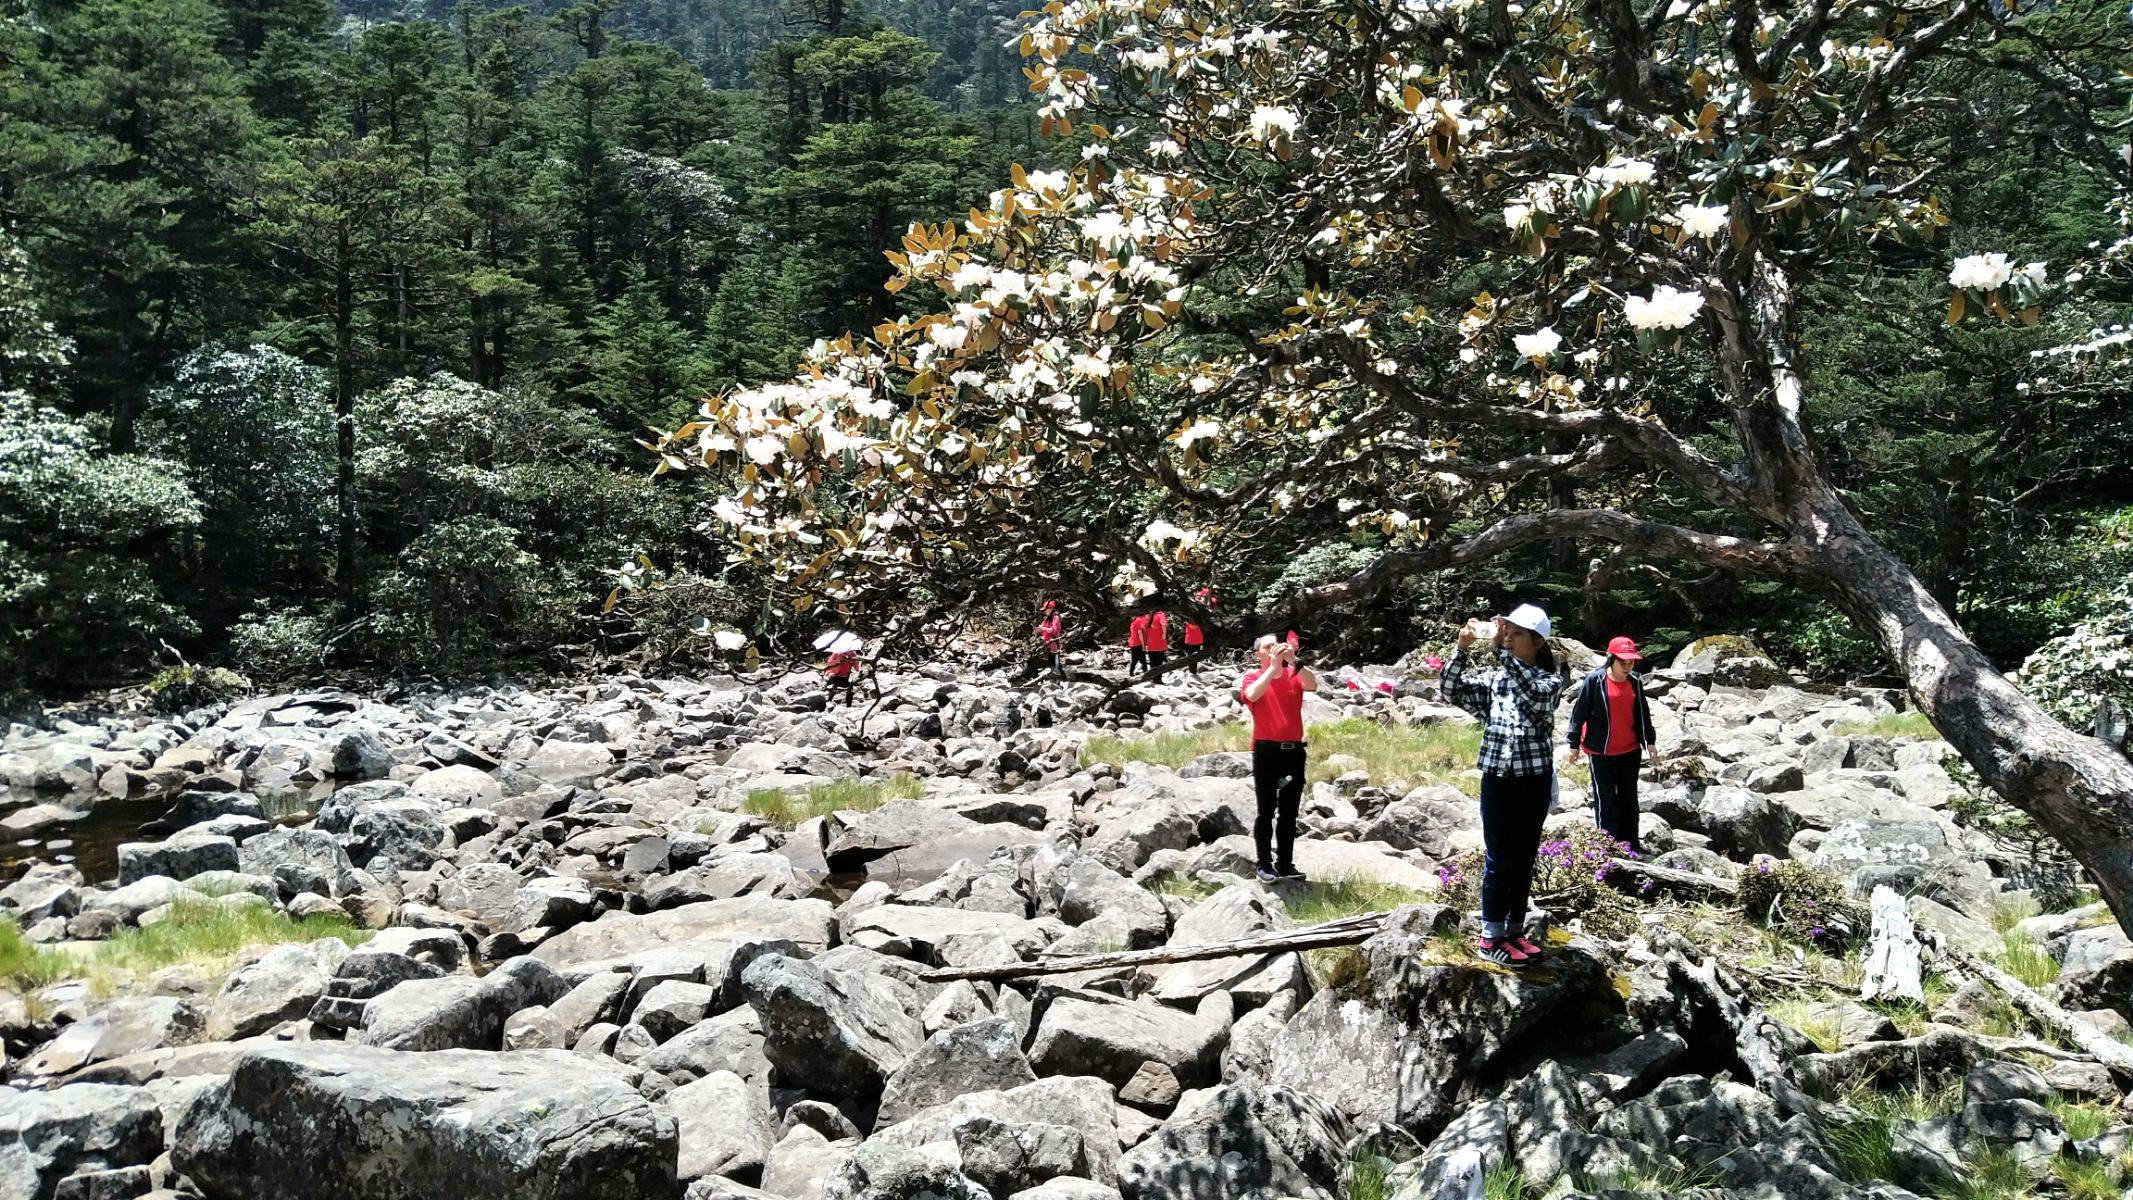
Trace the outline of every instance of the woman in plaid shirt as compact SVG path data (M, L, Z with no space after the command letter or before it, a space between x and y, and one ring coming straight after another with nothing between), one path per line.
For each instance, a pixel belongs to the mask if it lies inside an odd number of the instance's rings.
M1540 957L1542 948L1523 934L1536 854L1553 787L1554 715L1562 684L1546 641L1551 623L1542 608L1528 604L1488 623L1469 621L1459 634L1455 653L1442 669L1441 688L1444 699L1478 716L1485 724L1478 765L1483 775L1480 793L1485 855L1481 892L1482 930L1476 950L1485 960L1519 968ZM1491 642L1495 665L1478 667L1468 656L1469 647L1482 638Z

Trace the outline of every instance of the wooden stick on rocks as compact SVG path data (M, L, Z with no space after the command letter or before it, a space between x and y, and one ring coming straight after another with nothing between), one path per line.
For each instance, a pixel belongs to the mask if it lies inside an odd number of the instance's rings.
M1359 944L1378 932L1384 925L1385 913L1364 913L1305 928L1265 933L1229 942L1195 946L1166 946L1140 950L1109 952L1015 963L943 968L924 973L921 978L931 983L965 979L990 980L1060 974L1134 966L1169 964L1218 958L1265 954Z

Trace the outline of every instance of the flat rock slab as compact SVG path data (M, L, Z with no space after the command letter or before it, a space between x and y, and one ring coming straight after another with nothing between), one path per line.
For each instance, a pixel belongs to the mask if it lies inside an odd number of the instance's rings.
M403 1052L345 1044L292 1043L247 1052L225 1082L194 1102L172 1139L174 1165L212 1197L241 1196L254 1200L296 1200L321 1194L320 1180L332 1180L331 1194L343 1200L437 1200L441 1197L480 1197L492 1200L670 1200L677 1192L678 1129L672 1116L639 1096L619 1075L565 1050L501 1053L470 1051Z
M827 949L835 941L835 918L829 902L819 899L781 900L760 896L746 896L706 901L647 914L610 913L569 930L539 945L533 955L551 965L619 958L652 948L702 941L725 940L737 935L787 939L809 952Z

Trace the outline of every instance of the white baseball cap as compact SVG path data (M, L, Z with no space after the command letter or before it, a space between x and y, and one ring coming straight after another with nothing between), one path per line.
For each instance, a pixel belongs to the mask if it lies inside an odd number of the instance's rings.
M1530 631L1543 638L1550 636L1551 630L1550 618L1538 605L1524 604L1513 610L1505 619L1513 625Z

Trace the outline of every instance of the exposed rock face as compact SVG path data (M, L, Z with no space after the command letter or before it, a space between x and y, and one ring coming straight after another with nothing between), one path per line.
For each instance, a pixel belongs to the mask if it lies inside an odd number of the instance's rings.
M315 1196L321 1180L334 1180L334 1194L358 1200L433 1200L440 1196L526 1197L541 1200L661 1198L676 1195L677 1132L674 1118L636 1094L619 1076L564 1051L411 1053L369 1047L320 1043L264 1047L245 1054L226 1080L187 1109L173 1141L173 1164L213 1197L295 1200Z
M55 1200L66 1195L96 1195L92 1182L111 1173L143 1169L163 1151L164 1119L153 1095L145 1088L84 1083L43 1091L22 1091L0 1086L0 1194L25 1200Z

